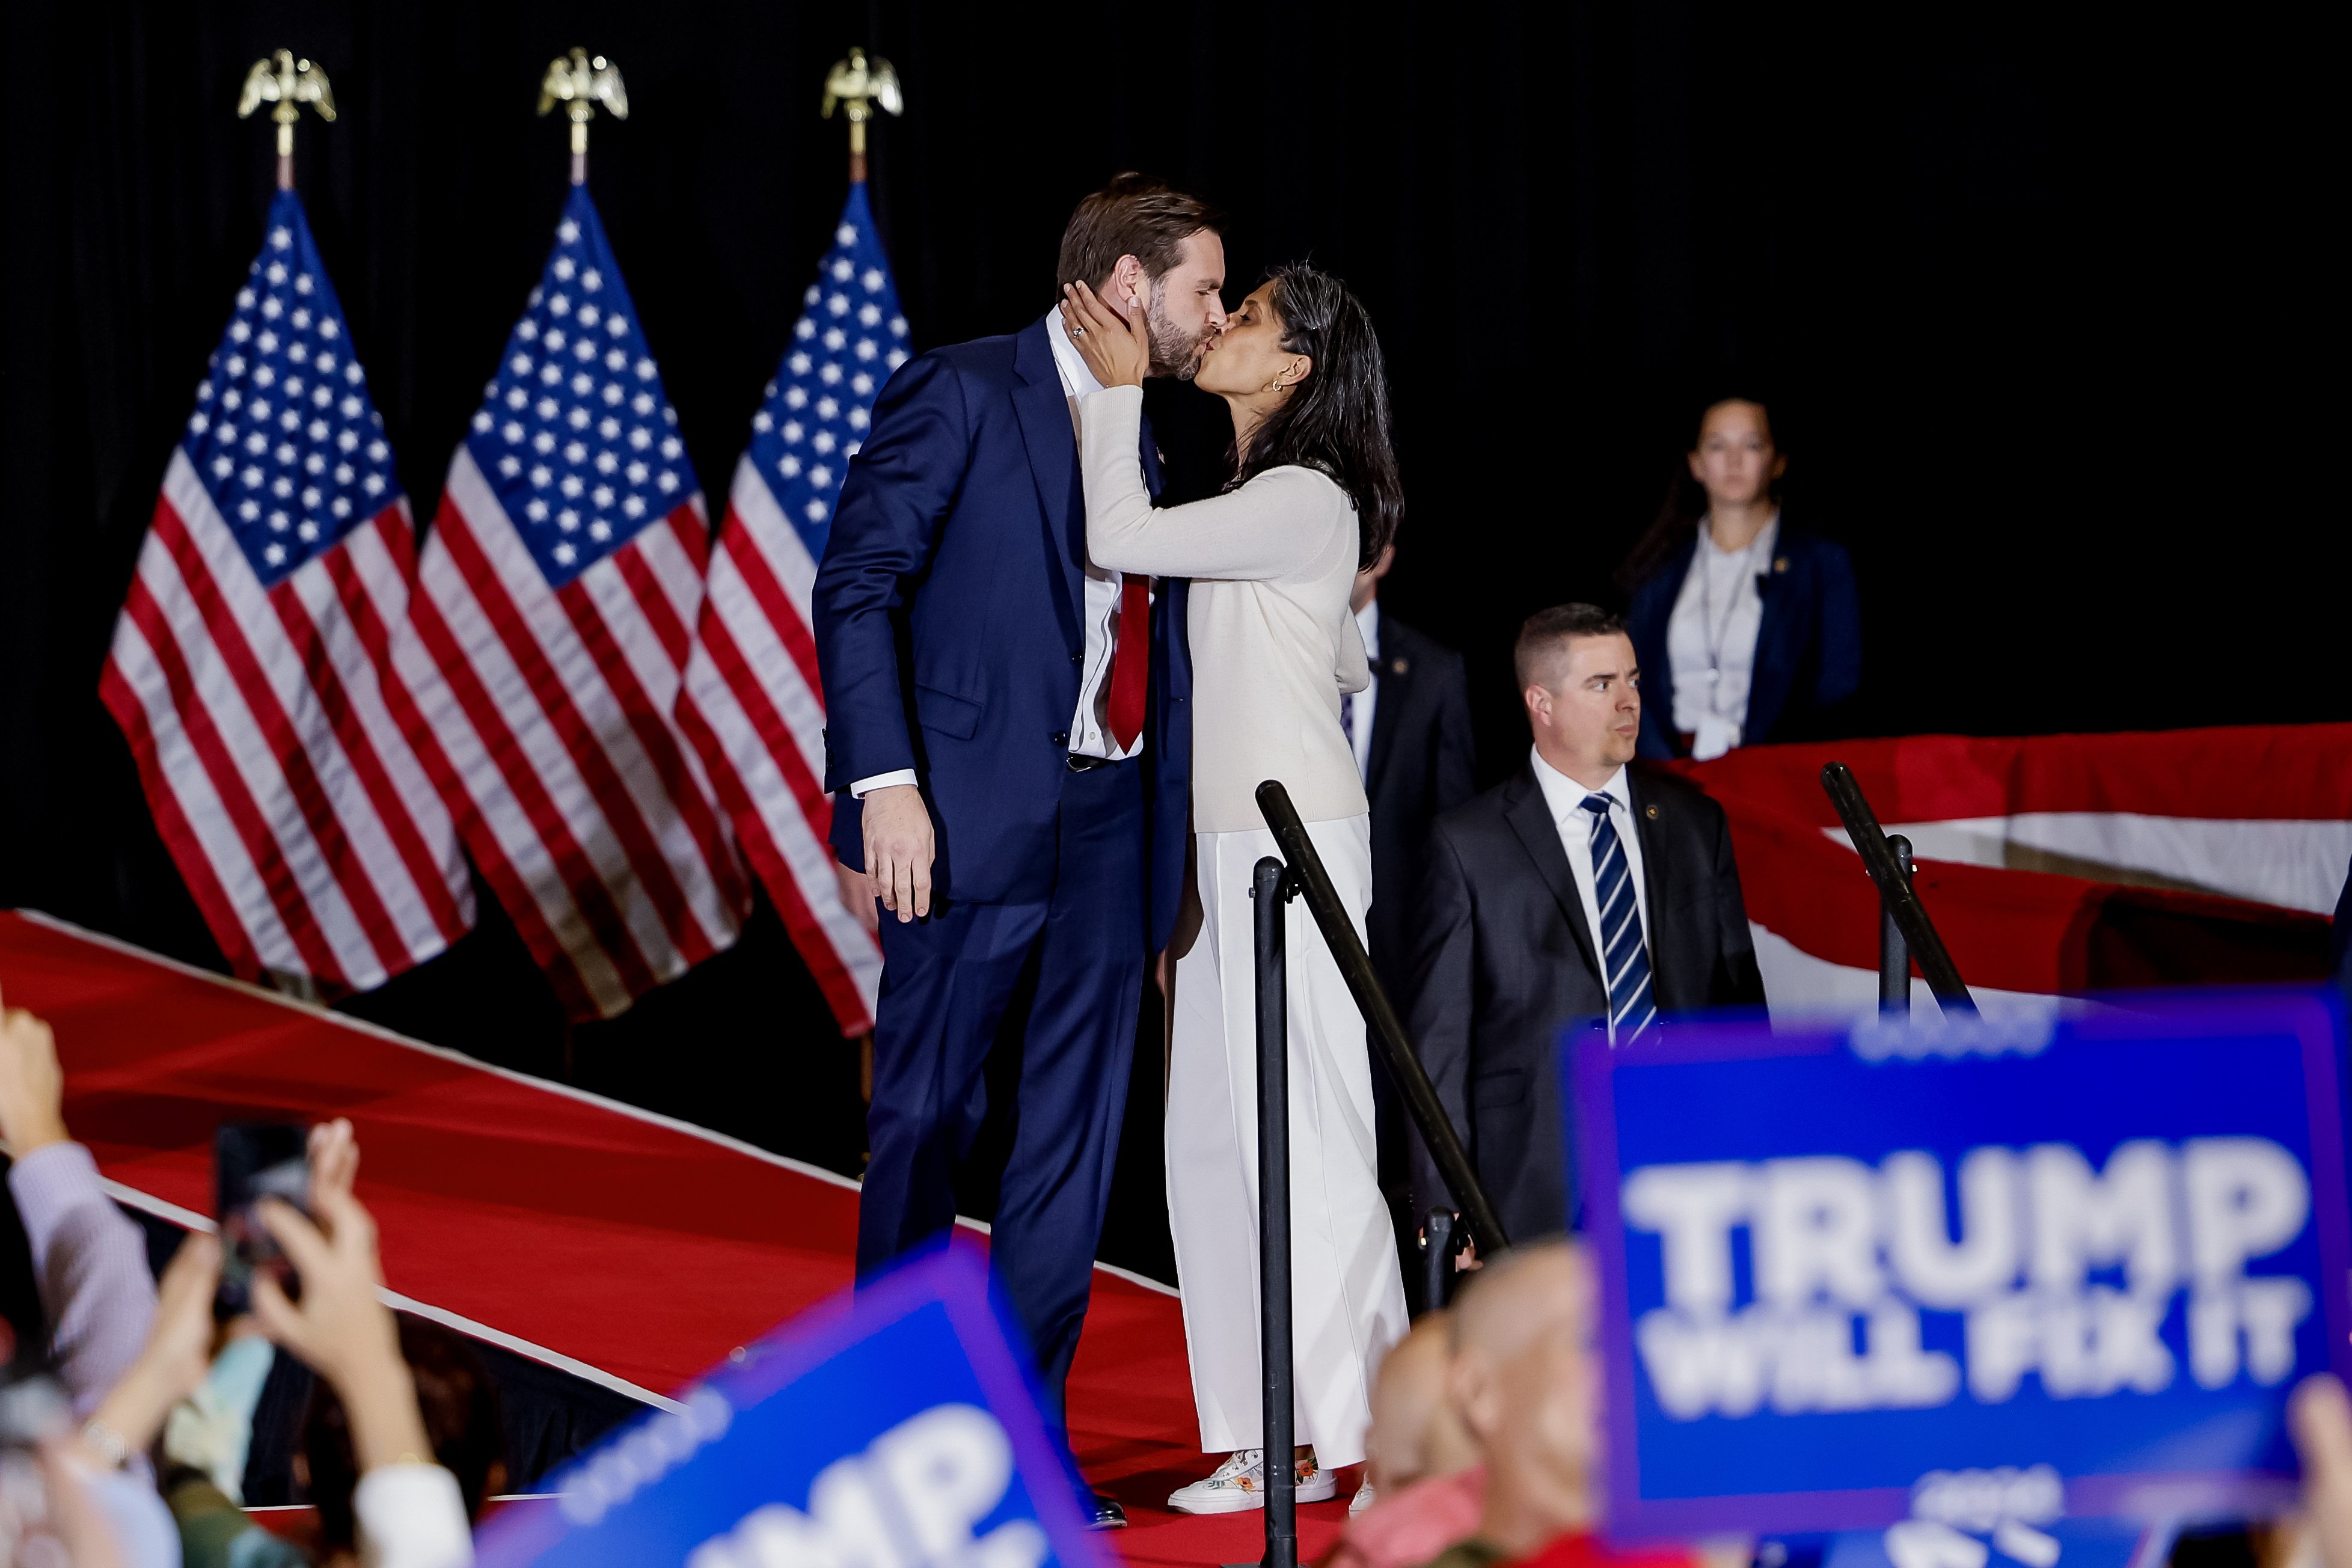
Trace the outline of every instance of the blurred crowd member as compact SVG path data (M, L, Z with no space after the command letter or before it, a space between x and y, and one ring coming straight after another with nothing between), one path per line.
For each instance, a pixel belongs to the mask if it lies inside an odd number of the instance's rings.
M1636 544L1620 574L1631 599L1626 619L1644 671L1651 700L1642 732L1643 755L1710 759L1740 745L1808 737L1821 729L1824 711L1851 698L1860 686L1860 605L1848 555L1842 545L1782 521L1775 487L1786 466L1762 403L1731 397L1705 409L1685 475L1677 475L1657 519Z
M2304 1478L2304 1505L2295 1535L2301 1537L2285 1560L2300 1564L2315 1561L2324 1568L2352 1568L2352 1406L2340 1382L2324 1373L2305 1379L2297 1388L2289 1404L2289 1426L2302 1464Z
M107 1198L88 1149L71 1141L62 1117L62 1073L48 1025L0 999L0 1132L13 1155L7 1181L30 1247L35 1279L50 1336L25 1360L46 1364L46 1374L12 1368L0 1393L0 1561L176 1568L180 1557L171 1521L152 1488L142 1445L125 1445L116 1436L110 1393L137 1369L156 1312L157 1295L140 1231Z
M1614 1039L1631 1038L1664 1013L1765 1001L1723 809L1693 786L1668 773L1629 770L1645 710L1633 646L1618 620L1591 605L1567 605L1534 615L1521 629L1514 662L1534 742L1526 765L1507 781L1437 819L1421 892L1407 1020L1409 1033L1507 1232L1526 1241L1568 1229L1571 1215L1553 1042L1565 1024L1604 1020ZM1454 1202L1427 1152L1416 1138L1416 1199L1421 1207Z
M1475 1445L1455 1412L1448 1390L1452 1330L1449 1313L1441 1310L1424 1313L1381 1364L1372 1390L1367 1481L1350 1502L1349 1528L1328 1568L1412 1568L1469 1536L1479 1523L1485 1479Z
M1492 1260L1473 1278L1452 1311L1449 1395L1484 1458L1485 1491L1475 1533L1435 1557L1432 1568L1487 1568L1506 1561L1566 1568L1611 1563L1618 1568L1694 1568L1698 1559L1684 1550L1620 1551L1599 1540L1601 1493L1601 1370L1593 1347L1596 1309L1589 1260L1580 1247L1557 1239L1511 1250Z
M85 1419L142 1352L154 1310L155 1292L142 1235L105 1194L89 1149L70 1140L62 1117L62 1073L49 1026L27 1013L0 1005L0 1132L14 1157L6 1176L29 1246L36 1284L50 1335L47 1352L51 1372L66 1388L76 1415Z
M1411 941L1410 923L1431 822L1475 794L1475 753L1465 669L1462 656L1384 612L1377 595L1397 553L1392 544L1356 578L1351 605L1368 658L1372 681L1363 691L1341 697L1341 718L1370 800L1372 900L1367 917L1369 951L1376 975L1393 1002L1402 1003ZM1401 1244L1409 1243L1419 1223L1411 1207L1412 1139L1401 1097L1384 1059L1376 1049L1371 1055L1380 1184L1397 1222ZM1404 1246L1408 1293L1418 1277Z
M402 1326L380 1297L383 1282L373 1220L352 1194L359 1157L349 1122L339 1121L314 1131L311 1145L313 1222L291 1206L265 1199L261 1217L302 1282L300 1300L293 1302L266 1272L254 1278L254 1309L263 1332L310 1367L319 1377L304 1453L312 1468L310 1494L320 1518L327 1564L369 1563L371 1568L462 1568L472 1562L470 1520L479 1506L490 1468L476 1458L480 1437L464 1443L462 1457L450 1457L427 1431L420 1395L439 1392L442 1382L417 1377L404 1356ZM340 1410L342 1437L321 1436L321 1409L331 1402ZM320 1461L347 1440L350 1459ZM496 1443L496 1406L489 1405L488 1442ZM470 1392L459 1402L469 1415L476 1402ZM461 1416L457 1430L480 1429Z
M32 1247L44 1309L54 1328L47 1349L60 1391L54 1418L40 1409L44 1378L12 1379L0 1393L0 1439L10 1475L0 1494L0 1561L47 1561L86 1568L180 1568L183 1537L150 1479L148 1457L173 1410L204 1382L215 1348L220 1246L211 1236L188 1236L158 1286L146 1270L143 1239L105 1196L88 1151L68 1141L62 1117L63 1079L49 1026L25 1012L0 1007L0 1131L15 1157L9 1183ZM351 1545L329 1562L364 1562L373 1568L465 1568L473 1562L468 1511L496 1471L466 1458L471 1497L449 1469L436 1462L394 1317L383 1304L374 1222L352 1194L359 1156L348 1121L314 1128L310 1142L312 1218L275 1199L261 1204L260 1217L301 1282L298 1303L265 1270L253 1279L254 1312L262 1334L308 1364L338 1401L348 1434ZM37 1487L38 1507L23 1507L26 1485ZM220 1559L256 1563L268 1559L249 1553Z

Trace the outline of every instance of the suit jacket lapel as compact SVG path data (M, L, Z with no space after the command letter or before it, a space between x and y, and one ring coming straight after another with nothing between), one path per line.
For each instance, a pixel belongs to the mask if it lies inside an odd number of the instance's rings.
M1645 799L1638 773L1628 770L1627 783L1635 826L1642 848L1647 931L1645 943L1651 966L1654 1004L1661 1014L1693 1005L1681 990L1679 972L1672 973L1661 950L1664 879L1662 873L1668 862L1662 826L1654 814L1660 807Z
M1372 718L1373 731L1366 768L1368 784L1376 789L1386 770L1394 748L1401 707L1407 699L1410 664L1394 653L1393 630L1383 618L1384 652L1370 660L1376 697Z
M1080 496L1076 438L1069 403L1053 357L1043 318L1016 337L1015 370L1021 384L1014 388L1013 398L1044 515L1049 556L1060 563L1065 630L1076 629L1083 603L1083 504Z
M1506 817L1555 899L1596 983L1603 981L1596 946L1559 831L1545 796L1529 766L1525 768L1511 781L1514 797L1506 807Z

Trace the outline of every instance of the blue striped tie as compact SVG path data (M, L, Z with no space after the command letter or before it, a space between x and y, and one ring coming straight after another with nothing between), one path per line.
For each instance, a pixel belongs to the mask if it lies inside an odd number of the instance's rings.
M1589 794L1580 804L1593 817L1591 844L1596 901L1599 908L1603 971L1610 998L1612 1040L1622 1043L1649 1026L1656 1017L1651 973L1630 867L1611 816L1611 796Z

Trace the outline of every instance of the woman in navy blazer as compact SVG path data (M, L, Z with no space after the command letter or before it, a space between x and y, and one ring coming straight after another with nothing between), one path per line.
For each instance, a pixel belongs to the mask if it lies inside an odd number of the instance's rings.
M1730 397L1705 409L1694 446L1658 517L1631 552L1619 578L1631 595L1626 622L1639 658L1643 691L1640 753L1656 759L1715 756L1734 746L1820 735L1829 711L1853 697L1860 684L1860 611L1850 559L1841 544L1782 521L1775 491L1787 460L1774 442L1767 409L1759 402Z

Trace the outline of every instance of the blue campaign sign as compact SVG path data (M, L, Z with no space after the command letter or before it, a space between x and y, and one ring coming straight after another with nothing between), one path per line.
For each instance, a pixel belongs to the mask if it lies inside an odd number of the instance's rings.
M559 1509L492 1519L477 1545L482 1568L774 1568L854 1563L877 1568L1105 1568L1077 1511L1075 1470L1041 1415L1015 1335L990 1291L985 1261L976 1248L950 1245L814 1310L767 1337L684 1396L682 1411L653 1415L552 1480Z
M2307 1373L2347 1368L2347 1184L2332 1015L2315 995L2175 995L2093 1005L2063 1018L1774 1026L1758 1018L1684 1024L1616 1051L1596 1035L1563 1042L1575 1071L1574 1139L1601 1288L1612 1532L1633 1538L1915 1524L1918 1541L2007 1528L2021 1542L2063 1518L2185 1519L2270 1510L2292 1496L2296 1464L2283 1423L2286 1394ZM1937 1556L1921 1547L1916 1568L1982 1568L1980 1550Z

